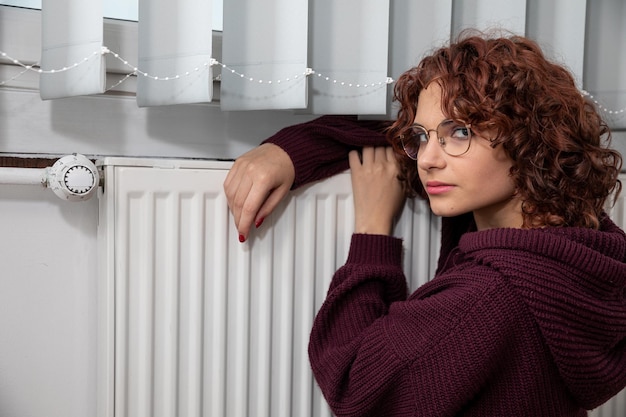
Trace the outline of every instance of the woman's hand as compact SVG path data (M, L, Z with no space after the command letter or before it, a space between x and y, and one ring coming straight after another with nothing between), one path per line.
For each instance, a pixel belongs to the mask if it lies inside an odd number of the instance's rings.
M364 147L360 156L357 151L351 151L349 155L355 212L355 233L376 234L388 235L392 233L394 219L400 212L405 200L405 195L401 184L398 179L399 169L393 149L389 147Z
M239 241L244 242L253 223L258 227L288 193L294 181L295 173L293 164L287 153L277 145L266 143L244 154L235 161L224 182L224 188L230 210L233 214L235 223L239 233Z

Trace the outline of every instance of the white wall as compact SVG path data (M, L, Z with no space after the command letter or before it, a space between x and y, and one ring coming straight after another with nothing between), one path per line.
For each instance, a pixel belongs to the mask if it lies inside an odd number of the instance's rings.
M14 186L2 185L0 189L0 257L2 268L0 279L0 414L4 417L80 417L95 416L96 398L96 251L97 199L76 204L60 200L49 190L35 186Z

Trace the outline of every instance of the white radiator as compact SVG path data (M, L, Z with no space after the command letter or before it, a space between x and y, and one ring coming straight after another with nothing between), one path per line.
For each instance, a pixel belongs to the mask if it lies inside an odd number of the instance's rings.
M99 417L319 417L331 416L310 372L307 353L308 337L314 316L324 298L332 273L345 262L353 226L353 213L349 174L343 174L296 191L241 245L221 187L231 162L157 159L108 158L100 162L105 179L100 201L99 248L99 377ZM433 219L423 203L409 203L398 224L396 234L403 237L406 249L405 269L409 277L432 277L439 246L439 222ZM616 406L597 417L624 417L624 404ZM409 283L412 290L424 282L417 281Z

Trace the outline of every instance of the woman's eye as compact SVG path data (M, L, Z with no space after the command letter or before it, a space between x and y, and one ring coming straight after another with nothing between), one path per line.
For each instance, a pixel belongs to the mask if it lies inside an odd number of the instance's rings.
M464 126L459 126L454 128L452 133L452 137L458 139L466 139L468 138L470 133L469 128L468 128Z

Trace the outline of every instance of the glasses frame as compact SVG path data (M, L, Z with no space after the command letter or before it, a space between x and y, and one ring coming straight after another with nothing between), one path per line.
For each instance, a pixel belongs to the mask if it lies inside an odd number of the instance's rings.
M458 122L451 119L446 119L439 123L436 129L427 129L420 124L414 123L404 128L399 136L400 142L407 156L413 160L417 160L419 152L420 146L417 146L417 150L414 155L407 149L407 144L405 140L406 132L414 132L416 128L422 130L430 140L430 133L435 131L438 142L445 153L450 156L455 157L461 156L468 152L470 148L473 136L473 133L471 128L471 124L466 124L462 122ZM456 154L449 153L446 149L446 138L439 136L439 130L443 124L450 123L451 122L456 124L459 126L465 127L468 131L467 147L463 152Z

